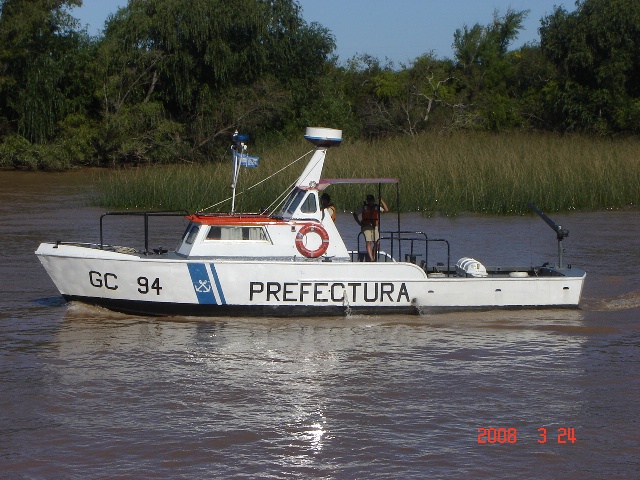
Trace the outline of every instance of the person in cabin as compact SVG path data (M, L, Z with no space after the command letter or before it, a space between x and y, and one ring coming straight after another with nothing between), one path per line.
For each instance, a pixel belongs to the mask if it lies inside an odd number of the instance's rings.
M331 201L330 195L326 193L323 193L320 198L321 208L323 215L324 219L325 209L329 215L335 224L337 214L336 209L334 205Z
M382 197L379 198L380 204L376 204L374 195L368 194L365 202L352 213L355 220L361 228L362 233L364 234L369 261L375 262L377 258L377 253L379 249L379 222L381 212L388 211L388 206Z

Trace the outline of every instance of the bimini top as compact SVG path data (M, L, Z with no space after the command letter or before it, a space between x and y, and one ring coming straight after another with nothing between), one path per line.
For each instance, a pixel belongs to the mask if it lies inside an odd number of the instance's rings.
M317 185L318 190L323 190L331 185L338 184L398 184L400 179L383 177L384 178L321 178Z

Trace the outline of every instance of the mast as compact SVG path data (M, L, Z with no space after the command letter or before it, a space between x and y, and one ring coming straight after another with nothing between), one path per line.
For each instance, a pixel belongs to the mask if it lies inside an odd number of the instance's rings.
M296 182L296 186L301 187L309 187L314 188L320 181L326 155L328 148L339 145L342 141L342 130L313 127L307 127L305 134L305 139L314 144L317 148L308 164Z

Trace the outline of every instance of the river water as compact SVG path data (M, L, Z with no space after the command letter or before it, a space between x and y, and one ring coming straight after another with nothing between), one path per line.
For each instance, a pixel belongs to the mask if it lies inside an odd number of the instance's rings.
M6 479L135 479L289 478L356 479L443 478L640 478L640 216L637 211L553 215L555 221L571 231L565 243L565 261L588 271L580 310L509 311L411 316L324 318L218 318L214 319L134 317L63 301L33 253L42 240L97 241L100 209L86 205L91 192L86 173L44 174L0 171L0 478ZM451 240L453 260L470 255L487 264L556 263L557 250L554 232L536 216L496 218L472 216L427 219L405 214L404 227ZM174 248L185 221L173 219L178 225L160 225L157 243ZM116 228L108 243L141 241L141 224ZM348 212L339 216L338 225L349 239L358 231Z

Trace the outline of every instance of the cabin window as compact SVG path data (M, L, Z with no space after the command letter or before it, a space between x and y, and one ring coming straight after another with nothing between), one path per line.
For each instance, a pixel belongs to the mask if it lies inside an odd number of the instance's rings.
M318 210L316 195L313 193L309 193L305 200L300 209L302 213L316 213Z
M192 244L197 236L199 231L199 227L195 225L193 225L186 235L185 243L190 244Z
M262 227L232 226L211 226L207 235L207 240L223 240L240 241L244 240L249 241L267 241L267 237Z
M181 241L184 241L191 228L193 224L191 223L189 223L186 228L181 238Z
M306 192L297 188L291 192L291 193L287 199L282 209L282 214L293 214L298 206L302 200Z

